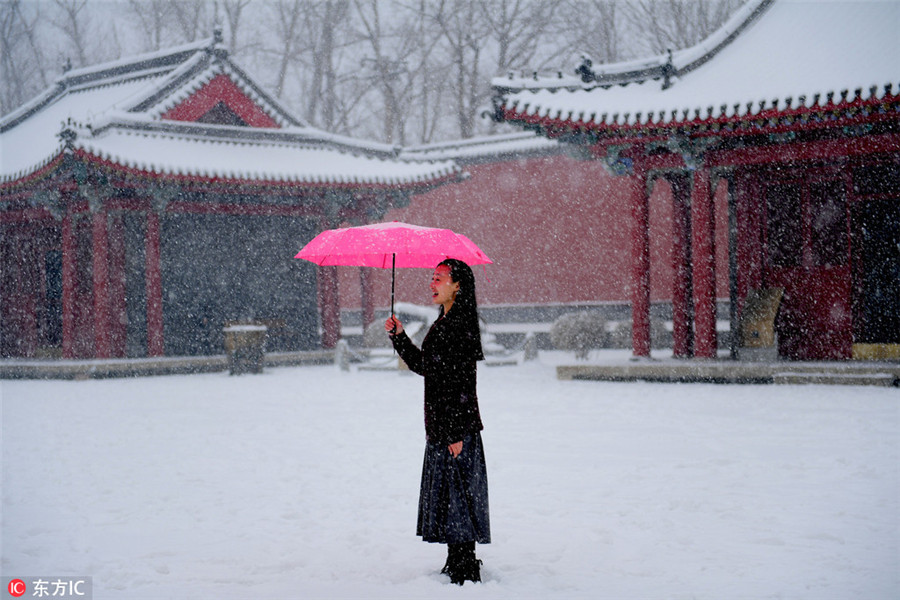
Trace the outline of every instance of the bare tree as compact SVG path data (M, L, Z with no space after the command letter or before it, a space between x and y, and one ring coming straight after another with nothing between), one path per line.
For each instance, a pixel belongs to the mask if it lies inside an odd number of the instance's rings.
M279 0L271 6L274 12L273 31L278 45L270 51L277 56L278 66L274 86L275 97L281 98L284 92L288 69L290 63L296 53L299 42L300 29L303 15L306 11L307 3L300 0Z
M546 2L538 0L479 0L479 12L487 25L497 45L497 56L495 72L489 75L500 75L512 69L520 69L527 66L539 67L535 63L538 48L545 49L542 43L552 28L554 21L554 13L558 6L556 2ZM541 60L546 62L547 57L541 56Z
M308 50L312 58L312 73L307 106L309 120L314 121L317 117L322 126L326 128L333 127L337 120L338 107L337 92L337 78L335 56L340 42L339 27L346 21L349 9L349 2L342 0L323 2L307 13L305 23L305 34L310 43Z
M423 8L424 0L416 6L391 5L379 0L355 0L357 17L361 27L361 36L368 50L363 60L363 72L371 81L380 94L383 106L382 141L403 145L407 144L407 127L412 121L416 99L427 96L429 92L423 75L429 71L432 53L439 42L439 36L426 34L428 22L427 15ZM387 16L382 9L387 9Z
M87 39L88 27L86 23L87 15L86 6L88 0L54 0L53 4L58 10L58 16L51 18L51 23L64 34L75 54L75 61L77 66L82 67L89 64L87 48Z
M389 37L383 30L378 0L365 1L355 0L354 4L362 27L362 35L373 55L363 57L364 71L370 71L372 81L381 94L383 106L383 128L382 137L385 142L392 142L397 136L401 144L404 137L404 120L406 115L402 112L405 107L404 98L408 88L401 79L408 80L404 75L406 70L406 61L401 50L388 47Z
M480 17L480 0L441 0L434 14L434 18L448 47L451 67L450 87L456 110L455 114L460 138L471 138L475 132L475 123L479 108L489 97L488 82L483 73L481 63L487 42L489 31L485 23Z
M695 45L710 35L724 23L745 0L637 0L626 5L626 17L636 34L635 43L636 47L643 45L651 54L662 54L669 50L677 50Z
M53 45L66 66L82 67L120 57L122 52L119 42L118 31L122 23L109 18L112 8L106 3L91 3L87 0L52 0L52 2L44 2L46 18L45 22L53 32L47 31L39 33L44 49L49 48Z
M352 115L363 97L369 90L365 87L359 75L361 58L356 55L348 56L347 52L359 39L350 22L350 0L326 0L309 3L302 24L303 44L300 55L301 63L297 67L306 66L307 74L297 77L303 81L306 120L328 130L344 133L352 133L354 119Z
M27 100L33 94L47 85L47 76L43 53L36 39L37 23L41 20L41 15L37 7L23 7L19 0L0 2L0 79L3 83L0 87L0 112L5 113ZM27 13L28 8L34 8L33 12Z
M211 34L208 13L209 3L205 0L170 0L171 6L171 12L178 30L183 41L192 42L207 36Z
M489 81L490 77L526 67L539 68L548 62L557 59L555 53L549 50L546 38L554 32L555 13L559 5L557 2L544 2L540 0L479 0L481 17L488 26L493 43L496 47L496 60L492 71L484 73L482 79ZM487 122L489 132L493 132L498 125L491 120ZM539 49L541 62L537 63Z
M369 90L362 85L359 75L360 60L354 55L351 60L344 54L358 40L350 22L350 0L278 0L264 5L267 10L268 36L259 52L268 59L269 68L274 67L274 94L300 113L307 122L327 130L342 133L351 133L355 122L354 116L361 99Z
M420 52L416 67L418 87L415 99L417 109L411 117L419 120L418 143L430 143L440 136L440 124L447 119L445 104L442 100L449 91L448 81L444 74L449 70L449 61L436 50L440 39L439 31L434 30L434 23L428 16L427 10L428 0L420 0L414 8L416 15L414 32Z
M242 16L244 9L250 5L250 0L224 0L220 3L224 11L228 26L229 39L228 44L228 50L232 53L239 53L238 42L238 34Z
M128 0L129 13L134 21L139 32L145 37L145 50L160 50L168 41L167 34L172 22L172 4L170 0Z
M557 12L559 16L556 45L557 55L569 60L580 55L588 55L595 63L608 63L625 59L623 38L624 22L621 7L622 2L618 0L566 0Z

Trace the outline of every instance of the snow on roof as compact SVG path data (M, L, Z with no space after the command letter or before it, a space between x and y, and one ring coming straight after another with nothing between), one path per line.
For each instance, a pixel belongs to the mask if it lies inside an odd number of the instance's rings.
M140 54L117 60L69 70L56 80L76 80L82 78L95 78L99 76L106 77L111 73L116 74L144 69L149 65L169 64L183 61L183 56L189 56L206 49L216 47L218 41L214 38L207 38L179 46L169 47L158 51Z
M57 79L53 87L0 120L0 183L12 182L32 174L57 158L66 148L62 134L66 129L71 149L128 168L148 173L305 183L411 184L441 179L460 172L458 166L449 161L433 162L433 157L411 156L399 160L400 148L332 134L308 126L287 111L229 59L215 38L196 43L67 72ZM225 74L240 90L276 122L279 128L238 127L165 120L161 116L193 94L214 77Z
M242 128L229 126L199 126L188 124L175 131L134 129L118 126L106 128L97 135L81 129L73 143L73 150L129 170L166 176L182 176L205 179L249 180L281 183L397 185L430 181L455 176L459 171L458 165L450 161L436 162L399 161L357 153L351 153L327 146L298 143L289 130L273 134L283 139L239 138ZM219 132L219 136L207 134L210 128ZM188 133L191 127L195 129L194 136Z
M92 87L68 90L54 98L40 110L6 130L0 129L0 181L18 179L36 170L61 152L63 143L58 134L70 123L89 123L100 116L98 111L113 110L125 103L128 99L147 88L148 82L147 78L142 78L96 88Z
M560 149L560 145L557 141L538 136L533 132L517 132L515 133L480 137L408 147L400 154L401 158L412 158L438 160L453 160L468 161L489 158L505 157L548 152L552 152Z
M859 89L862 96L882 98L900 83L900 2L879 0L752 0L716 33L700 45L672 54L671 63L675 70L666 89L661 70L669 60L668 56L606 66L595 72L599 81L584 82L578 77L496 78L491 83L501 95L501 108L523 114L605 124L633 125L648 121L668 123L695 118L696 113L706 116L743 116L781 105L805 106L824 105L830 94L837 98L848 91L850 101ZM609 85L621 74L629 74L627 85Z

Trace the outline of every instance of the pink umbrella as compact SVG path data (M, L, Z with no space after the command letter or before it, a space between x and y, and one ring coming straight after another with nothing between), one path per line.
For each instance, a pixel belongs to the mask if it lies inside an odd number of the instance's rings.
M394 307L394 268L433 268L444 259L453 258L461 260L469 265L493 263L482 250L467 237L448 229L430 228L394 221L363 226L342 228L323 231L307 244L295 257L310 261L321 266L362 266L392 269L391 302L391 315Z

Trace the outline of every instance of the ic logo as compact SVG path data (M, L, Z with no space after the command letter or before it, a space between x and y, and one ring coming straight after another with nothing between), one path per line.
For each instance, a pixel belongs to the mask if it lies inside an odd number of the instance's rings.
M8 587L8 591L11 596L15 597L19 597L23 596L26 592L26 586L25 582L20 579L14 579L9 582Z

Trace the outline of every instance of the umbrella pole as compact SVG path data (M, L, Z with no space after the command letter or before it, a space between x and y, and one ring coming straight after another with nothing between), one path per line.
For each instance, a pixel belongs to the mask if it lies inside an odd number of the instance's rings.
M396 256L395 252L392 256L392 271L391 294L391 318L393 318L394 314L395 276L395 268ZM392 329L392 333L396 333L396 325L394 325Z

